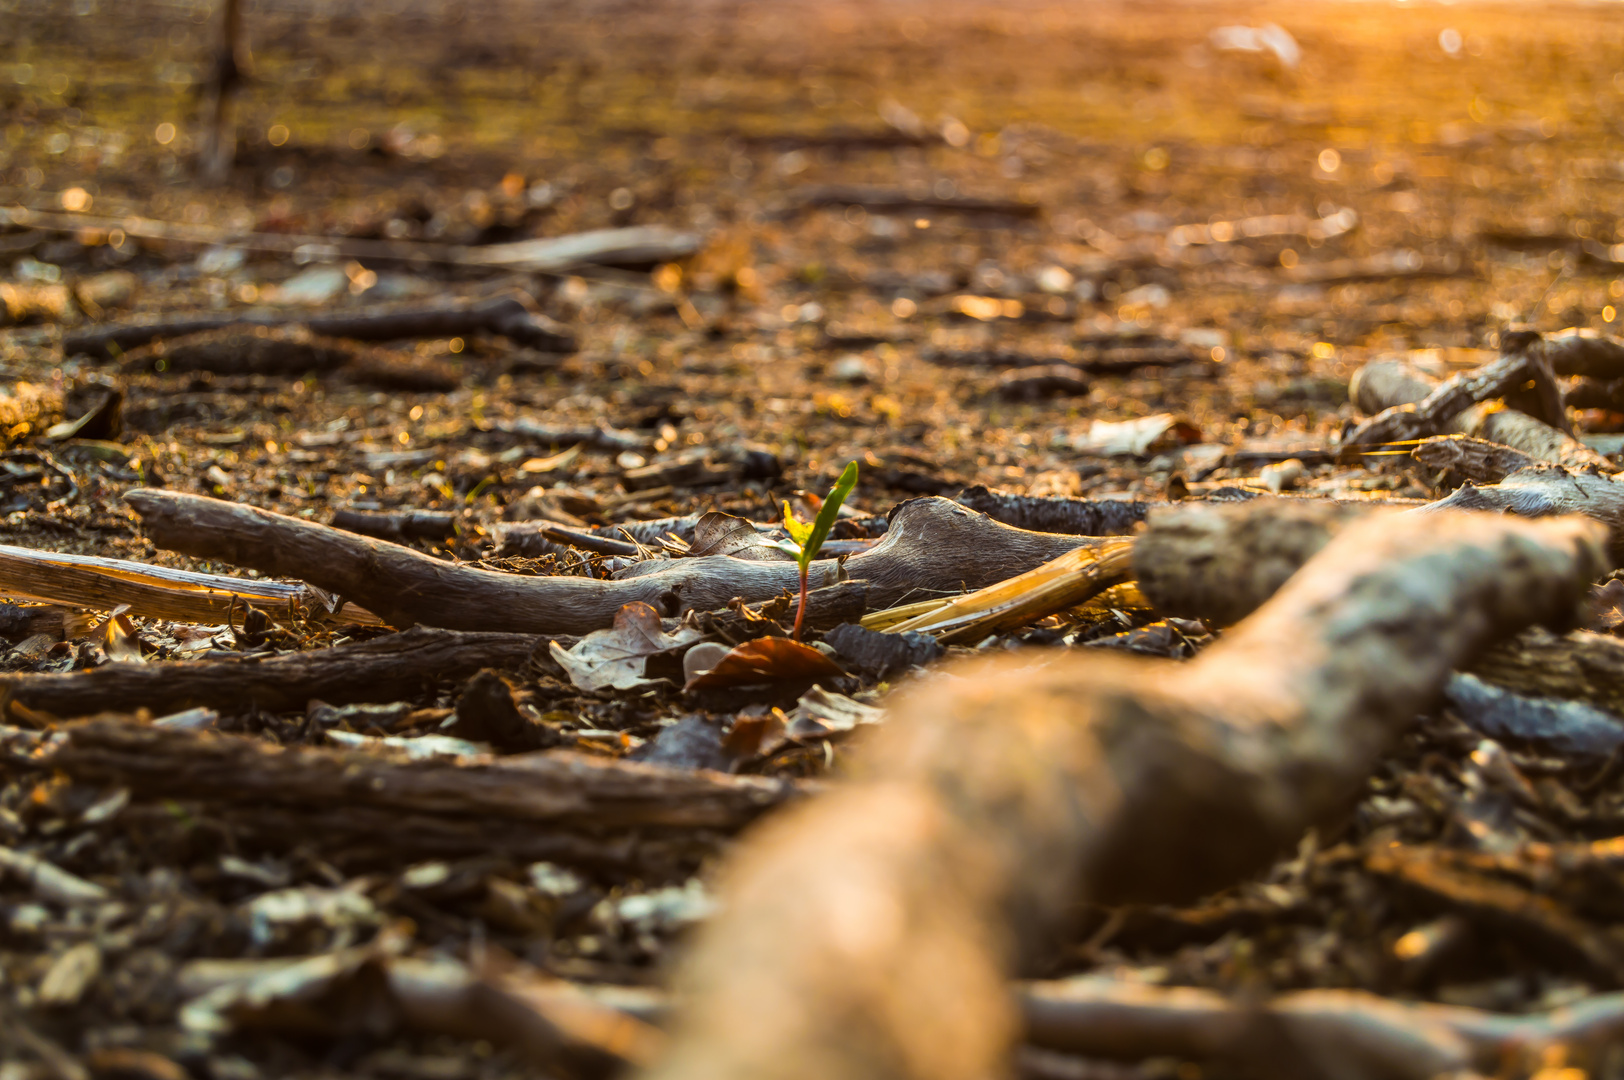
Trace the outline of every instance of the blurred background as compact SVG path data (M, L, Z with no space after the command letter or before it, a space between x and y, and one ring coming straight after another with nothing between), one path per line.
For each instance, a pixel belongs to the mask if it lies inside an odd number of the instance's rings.
M625 225L664 225L695 235L699 256L631 268L681 297L686 327L776 329L812 319L890 326L935 313L964 317L972 337L1014 307L962 311L955 293L1017 303L1024 316L1009 334L1060 334L1033 317L1047 310L1066 331L1140 320L1232 357L1284 355L1279 376L1346 375L1349 349L1484 346L1505 321L1603 325L1616 319L1624 64L1624 28L1611 5L1416 4L820 3L243 2L244 81L235 98L235 156L220 183L200 180L209 91L223 21L219 3L0 0L0 204L85 215L77 232L19 214L0 242L0 273L33 280L120 267L170 274L127 303L354 302L402 297L491 271L410 260L340 259L347 271L279 293L304 262L231 239L272 234L480 245ZM561 313L589 327L626 298L603 285L552 276L535 286ZM199 228L184 244L119 228L127 215ZM952 321L931 325L927 343L958 342ZM630 349L623 326L600 343L611 351ZM857 186L884 189L891 202L862 198Z

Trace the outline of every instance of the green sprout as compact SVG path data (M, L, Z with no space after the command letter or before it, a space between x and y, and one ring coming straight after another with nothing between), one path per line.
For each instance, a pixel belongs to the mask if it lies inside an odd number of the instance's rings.
M795 554L799 569L800 583L800 600L793 630L793 640L800 641L802 634L802 624L808 604L808 586L809 568L832 528L841 505L856 485L858 477L858 464L853 460L846 467L826 497L815 519L809 523L797 519L786 500L784 504L784 524L792 540L783 546Z

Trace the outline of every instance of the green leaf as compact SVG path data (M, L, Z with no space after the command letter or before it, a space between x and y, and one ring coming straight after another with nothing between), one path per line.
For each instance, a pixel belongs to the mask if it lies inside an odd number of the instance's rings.
M813 532L813 523L803 522L797 519L786 500L783 505L785 528L798 549L803 548Z
M809 535L802 541L802 552L799 561L804 572L814 558L835 523L840 506L855 487L858 479L858 462L852 461L846 467L826 498L809 531Z

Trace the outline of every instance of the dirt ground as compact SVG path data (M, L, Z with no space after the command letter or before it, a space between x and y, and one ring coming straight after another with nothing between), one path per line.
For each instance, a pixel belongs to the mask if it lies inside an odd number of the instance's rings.
M0 543L228 575L242 568L154 547L120 495L141 485L219 497L322 523L341 510L454 513L456 532L405 541L423 553L522 573L604 576L625 557L504 536L511 522L546 519L579 531L716 510L771 523L785 498L808 514L850 459L862 467L848 541L901 500L979 486L1032 495L1141 498L1265 483L1264 466L1298 457L1306 495L1433 497L1433 478L1406 457L1339 466L1325 448L1352 419L1348 379L1368 359L1397 352L1441 376L1491 359L1504 326L1612 328L1624 303L1624 25L1607 5L752 3L249 3L252 74L238 101L236 163L221 186L197 181L201 99L216 27L207 3L0 0L0 312L0 391L42 390L55 404L0 431ZM21 877L0 877L0 1031L0 1077L456 1077L530 1074L533 1062L491 1038L434 1033L335 996L284 1009L237 1004L189 1023L182 1007L225 978L203 963L333 955L351 948L468 962L497 952L531 973L593 987L661 987L690 927L712 913L705 885L729 830L571 830L555 844L400 837L311 803L291 810L38 770L21 738L61 719L13 709L0 776L0 838L107 890L99 904L42 904ZM1266 876L1190 907L1094 910L1033 976L1120 971L1144 982L1250 992L1334 986L1519 1013L1573 1002L1624 983L1616 873L1537 868L1525 845L1613 837L1624 810L1619 774L1518 753L1540 796L1503 805L1470 786L1475 734L1443 712L1418 726L1340 835L1315 837ZM62 337L100 324L187 313L322 313L515 295L577 337L566 351L481 332L391 342L378 362L247 371L235 344L192 366L156 351L75 356ZM696 703L674 685L583 692L544 651L500 668L551 747L799 781L838 772L848 750L836 737L745 753L725 735L797 693ZM385 634L364 622L188 624L130 611L118 631L85 617L42 643L21 631L0 642L0 670L48 673L248 652L312 651ZM330 733L471 735L454 725L466 674L368 689L357 707L219 708L218 727L285 745L330 745ZM543 273L475 266L455 254L498 243L642 224L695 236L696 253ZM1204 628L1129 637L1156 614L1115 610L1085 625L1056 621L948 651L1106 645L1184 656L1206 641ZM1219 47L1219 27L1286 28L1301 58ZM91 438L44 434L107 396L121 393L120 419ZM1486 826L1513 839L1498 870L1469 841ZM841 684L860 703L882 702L892 683L866 673ZM1587 435L1624 431L1624 414L1600 407L1579 414ZM1151 1062L1131 1075L1193 1075L1189 1063ZM1369 853L1395 844L1420 861L1377 865ZM1169 415L1132 432L1095 425ZM133 699L100 711L163 713Z

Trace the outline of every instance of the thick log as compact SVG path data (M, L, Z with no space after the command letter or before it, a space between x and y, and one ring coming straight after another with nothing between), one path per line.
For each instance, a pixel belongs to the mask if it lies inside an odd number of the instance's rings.
M219 330L233 326L307 326L312 333L325 337L370 341L446 337L484 332L506 336L514 342L547 351L575 351L575 335L542 315L531 313L517 296L507 295L466 303L372 309L346 313L318 314L258 310L214 315L183 316L136 323L104 324L65 334L62 344L65 356L84 353L108 358L156 340Z
M199 557L225 561L273 574L299 573L318 586L359 602L394 625L549 634L579 634L612 625L615 613L627 603L642 600L668 616L722 608L735 597L754 603L800 587L794 563L757 562L719 556L641 563L609 581L570 577L524 577L455 565L406 548L218 499L139 488L125 494L155 545ZM869 582L868 608L980 588L1030 570L1069 550L1096 543L1090 539L1015 530L942 498L925 498L898 506L881 542L839 565L829 561L813 564L809 582L815 589L845 578Z
M432 680L467 675L486 667L511 667L524 664L542 639L526 634L459 632L418 627L396 635L314 651L224 659L138 664L109 664L89 670L59 674L0 675L0 698L61 717L82 716L105 710L145 707L161 714L196 707L210 707L239 713L257 707L272 712L305 708L313 697L331 704L399 699L402 693Z
M1196 659L1184 664L1109 656L1053 658L1037 669L1012 657L958 666L955 679L920 682L896 700L852 783L771 821L745 843L723 875L721 897L729 917L707 927L680 980L686 996L670 1057L650 1074L660 1080L794 1078L977 1080L1003 1074L1020 1025L1002 981L1018 955L1056 931L1080 900L1176 902L1254 873L1313 826L1330 826L1356 800L1378 758L1436 697L1449 672L1490 642L1532 623L1564 620L1604 562L1601 527L1581 520L1534 522L1463 515L1391 516L1351 525L1264 607Z
M554 750L495 759L407 760L383 753L298 746L277 747L261 739L151 727L114 719L93 719L65 725L47 737L16 731L0 746L17 764L59 771L77 780L124 785L136 795L202 799L230 804L279 806L299 810L347 807L458 819L479 818L492 829L551 826L591 829L674 827L734 831L797 793L793 784L767 778L673 769Z

